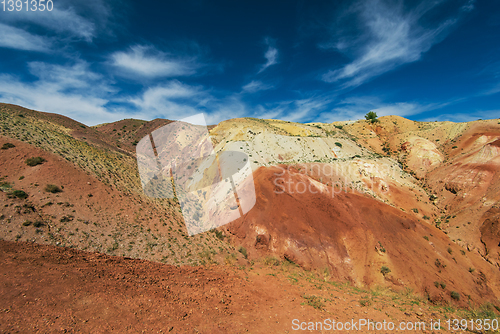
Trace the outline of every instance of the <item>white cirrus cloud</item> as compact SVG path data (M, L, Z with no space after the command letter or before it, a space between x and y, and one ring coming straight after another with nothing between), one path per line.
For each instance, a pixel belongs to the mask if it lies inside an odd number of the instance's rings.
M113 89L102 75L93 72L85 62L80 61L70 65L60 65L37 62L29 63L28 67L32 75L36 76L37 80L30 82L25 82L16 76L4 74L0 75L0 97L3 102L19 105L31 109L56 113L64 115L88 125L92 125L132 117L143 118L148 116L139 112L133 112L123 109L108 107Z
M131 47L126 51L119 51L114 53L110 56L111 64L117 69L119 74L128 77L133 77L138 76L142 78L149 78L174 77L191 75L195 73L195 69L199 66L195 62L194 58L180 57L176 57L170 54L158 50L152 46L136 45Z
M24 30L1 23L0 24L0 47L13 49L26 51L49 52L51 48L52 44L51 40L49 38L32 34Z
M275 41L269 38L265 38L265 42L267 46L267 49L264 55L266 59L266 63L261 66L258 72L259 73L263 72L265 70L269 67L278 63L278 50L275 46Z
M159 115L168 119L177 119L189 116L201 112L199 108L199 102L204 100L207 96L202 87L197 87L188 85L176 80L171 80L169 82L148 88L142 94L131 97L127 100L143 113Z
M44 28L53 33L65 33L69 36L91 42L94 37L96 32L96 28L95 24L79 15L75 12L74 8L60 9L55 6L52 11L15 11L3 16L4 21L6 21L12 24L23 23L30 23Z
M252 80L252 81L242 87L242 91L245 92L250 93L254 93L259 91L268 90L274 88L274 86L267 84L266 84L261 81L257 80Z
M457 21L460 13L456 13L455 17L449 17L432 27L422 27L421 22L423 17L438 5L441 1L424 2L412 10L405 10L402 2L391 2L380 0L371 0L356 3L348 12L345 18L361 22L361 32L347 36L340 36L336 42L319 45L322 49L333 48L350 56L354 55L353 61L343 67L329 71L321 77L325 82L341 82L344 87L358 86L372 78L406 63L414 62L420 59L423 53L427 52L431 47L445 38ZM472 10L472 4L468 3L467 7L462 8L462 13Z

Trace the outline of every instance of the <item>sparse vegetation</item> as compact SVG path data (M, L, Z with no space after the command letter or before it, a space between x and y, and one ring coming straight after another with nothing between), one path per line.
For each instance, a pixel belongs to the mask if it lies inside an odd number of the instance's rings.
M442 263L441 262L439 259L436 259L435 262L435 266L438 268L446 268L446 265Z
M460 294L458 292L454 291L453 290L450 294L452 298L456 300L460 300Z
M240 246L238 250L238 252L239 252L243 255L246 260L248 256L246 248L245 248L241 246Z
M5 192L10 190L12 187L12 185L8 182L1 182L0 185L0 190Z
M224 236L223 232L216 229L212 229L214 230L211 230L215 235L217 239L222 240L220 241L224 240Z
M15 197L21 199L26 199L28 196L28 194L22 190L12 190L8 195L9 198L13 198Z
M15 146L14 144L7 142L8 143L4 143L1 148L1 149L5 150L10 148L14 148Z
M382 266L380 272L385 276L391 272L390 268L389 268L386 266Z
M316 309L323 309L325 306L323 302L321 301L321 297L310 295L311 296L304 295L303 298L306 299L307 306L308 305L313 307Z
M275 257L271 256L267 256L269 257L264 258L263 262L265 265L274 266L278 266L281 262L280 260Z
M57 193L62 192L62 189L59 187L55 185L51 184L47 184L45 188L45 191L48 192L53 193Z
M362 298L364 299L359 300L359 304L364 307L365 306L370 306L372 305L372 301L371 300L367 298Z
M25 162L28 166L35 166L41 164L46 161L44 158L40 157L30 157L32 158L28 158Z

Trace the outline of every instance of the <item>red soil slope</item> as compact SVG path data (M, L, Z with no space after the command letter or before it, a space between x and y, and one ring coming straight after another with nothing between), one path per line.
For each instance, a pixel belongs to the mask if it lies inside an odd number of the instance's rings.
M412 323L440 319L442 326L446 326L445 319L451 316L448 309L432 307L423 301L406 294L397 294L382 290L371 293L339 284L330 284L301 271L283 270L278 267L259 267L256 262L254 268L240 269L228 266L198 267L176 267L163 264L30 243L0 241L0 332L5 333L81 333L256 333L293 333L293 318L305 322L322 322L326 319L344 322L368 318L375 322L390 321L398 324L403 321ZM310 305L305 297L315 297ZM324 328L321 333L332 332ZM404 330L399 333L416 333Z
M482 222L480 230L481 232L481 241L485 248L485 258L492 263L496 264L500 264L500 206L494 206L486 212L481 219Z
M478 256L467 252L451 242L443 232L432 226L418 222L408 214L363 195L343 192L332 195L332 189L314 181L306 175L295 173L282 173L279 167L259 168L254 175L257 198L257 204L246 216L226 226L228 233L234 235L234 241L249 249L249 258L263 256L270 253L294 262L306 268L326 268L333 279L351 281L360 286L388 285L412 288L429 295L431 299L447 299L440 288L435 287L434 282L444 280L450 290L458 291L475 301L496 300L500 295L500 275ZM381 272L382 265L388 267L392 271L384 276ZM472 274L467 270L472 267L476 269Z
M211 233L194 237L188 240L179 209L167 202L156 202L132 193L124 193L109 185L105 185L100 181L59 156L34 147L24 142L0 136L0 146L7 142L13 143L16 147L0 151L0 184L6 183L14 190L24 190L28 195L27 199L9 198L9 188L0 191L0 200L3 204L0 208L0 237L5 240L31 241L127 256L166 262L172 264L188 260L199 261L196 257L199 253L208 248L228 247ZM46 161L36 166L28 166L25 162L29 157L43 157ZM58 186L62 191L57 193L46 192L45 188L48 183ZM186 259L187 254L192 254L192 259ZM35 226L38 221L41 225Z
M469 130L459 137L449 150L449 160L431 172L427 177L427 184L438 197L438 204L448 215L441 222L441 227L447 231L450 238L470 249L476 249L480 254L485 255L486 250L481 240L483 216L491 207L500 201L500 129L498 125L490 126L479 124L473 124ZM497 267L500 267L500 261L494 261Z

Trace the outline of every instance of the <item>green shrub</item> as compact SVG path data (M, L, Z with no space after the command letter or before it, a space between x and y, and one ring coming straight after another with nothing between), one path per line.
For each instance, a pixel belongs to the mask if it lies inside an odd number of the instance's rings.
M1 149L5 150L10 148L14 148L15 146L14 144L10 143L4 143L1 148Z
M380 271L384 276L392 271L388 268L389 267L383 266L381 267L381 271Z
M364 299L359 300L359 304L364 307L365 306L369 306L373 303L372 302L371 300L367 298L362 298Z
M68 222L72 221L74 217L71 215L66 216L66 215L60 218L60 222Z
M28 196L29 195L25 192L21 190L14 190L8 194L8 197L11 198L16 197L20 199L26 199Z
M423 236L424 239L428 241L429 241L429 237L427 236Z
M25 161L28 166L35 166L41 164L46 161L44 158L40 157L31 157L33 158L29 158Z
M416 208L413 208L412 210L413 212L418 214L419 212L420 211Z
M470 267L469 270L470 273L473 273L475 270L475 268Z
M239 252L243 255L246 260L248 256L246 248L245 248L241 246L240 246L238 250L238 252Z
M47 192L53 193L57 193L62 192L62 189L55 185L51 184L47 184L44 190Z
M339 142L335 142L335 145L341 148L342 148L342 144Z
M3 191L7 191L11 189L12 187L12 185L8 182L1 182L0 185L0 190Z
M307 300L307 305L314 307L316 309L321 309L325 306L322 302L320 297L312 295L310 296L304 295L303 298Z
M460 300L460 294L458 292L454 291L451 292L451 297L456 300Z
M212 231L219 240L223 240L225 236L224 236L223 232L216 229L213 229Z
M264 258L263 262L265 265L278 266L280 264L280 260L275 257L269 256L265 258Z

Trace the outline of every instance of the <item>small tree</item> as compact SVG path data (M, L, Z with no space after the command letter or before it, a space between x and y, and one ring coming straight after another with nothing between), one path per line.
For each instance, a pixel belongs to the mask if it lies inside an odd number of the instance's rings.
M370 122L372 123L379 122L377 114L373 111L370 111L365 115L365 119Z
M389 267L383 266L382 265L381 270L380 272L385 276L392 271L388 268Z

